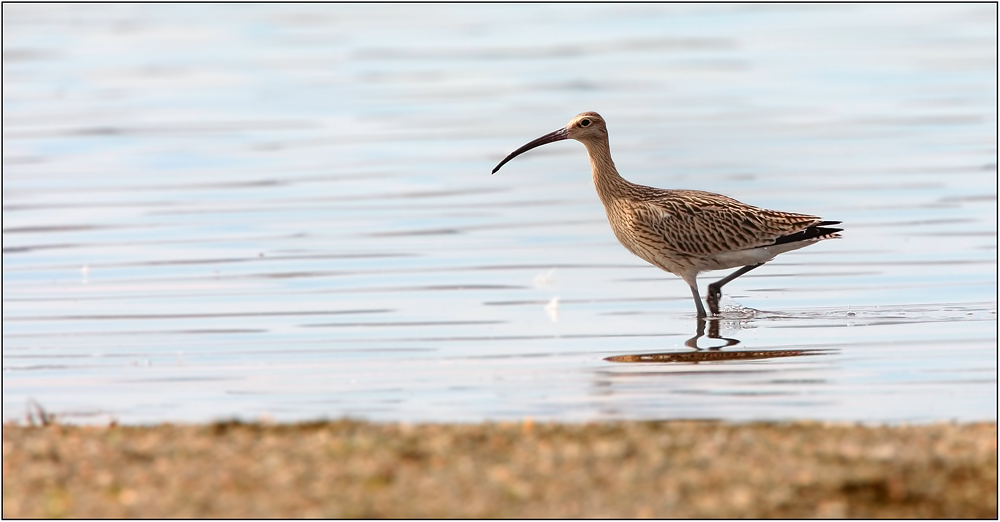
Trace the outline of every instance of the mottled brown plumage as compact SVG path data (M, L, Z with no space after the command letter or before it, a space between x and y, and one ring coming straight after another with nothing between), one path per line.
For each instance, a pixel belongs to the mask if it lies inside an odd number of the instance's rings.
M697 190L666 190L631 183L620 176L611 158L606 125L602 117L594 112L584 112L575 117L567 126L530 142L510 154L494 168L493 173L519 154L544 144L565 139L574 139L584 144L589 152L594 184L616 237L629 251L653 265L682 277L689 284L700 317L706 316L697 287L696 276L703 271L743 267L721 280L709 285L708 302L712 314L718 314L718 303L723 285L785 252L803 247L823 239L837 238L842 229L829 227L839 221L825 221L816 216L769 210L745 204L726 196Z

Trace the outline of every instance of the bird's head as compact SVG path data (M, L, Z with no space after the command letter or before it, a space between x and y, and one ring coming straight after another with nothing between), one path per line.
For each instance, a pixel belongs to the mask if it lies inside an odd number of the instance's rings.
M494 174L505 164L518 155L545 144L566 139L573 139L583 142L600 139L607 139L607 128L604 120L597 112L584 112L576 116L564 127L536 139L522 146L510 154L493 169Z
M574 117L565 127L567 138L582 141L586 141L592 139L602 139L607 136L607 128L604 120L597 112L584 112Z

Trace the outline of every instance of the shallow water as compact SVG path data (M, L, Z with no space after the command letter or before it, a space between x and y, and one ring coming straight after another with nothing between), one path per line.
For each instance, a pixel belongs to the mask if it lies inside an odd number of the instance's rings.
M997 419L996 5L664 5L558 4L414 5L78 5L4 4L3 303L3 420L24 419L35 403L69 423L203 421L224 418L294 420L348 416L378 420L437 421L716 418L734 420L804 418L873 422ZM553 144L523 155L491 177L492 166L519 145L561 126L582 110L599 110L608 120L615 163L626 178L647 185L719 191L751 204L844 221L844 237L784 255L726 286L723 320L699 326L685 283L634 258L615 241L590 181L585 150L575 142ZM702 275L702 286L724 274Z

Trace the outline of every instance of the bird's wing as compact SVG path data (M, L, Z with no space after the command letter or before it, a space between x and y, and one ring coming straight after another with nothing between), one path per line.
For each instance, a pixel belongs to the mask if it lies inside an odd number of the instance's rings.
M667 195L644 201L635 202L632 215L637 232L648 237L668 249L679 254L695 256L705 256L718 253L743 250L772 245L784 237L802 232L823 223L821 219L815 216L767 210L747 205L726 196L698 191L673 191Z

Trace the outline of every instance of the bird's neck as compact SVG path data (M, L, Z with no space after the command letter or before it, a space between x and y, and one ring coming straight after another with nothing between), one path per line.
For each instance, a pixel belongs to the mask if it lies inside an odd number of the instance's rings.
M629 183L621 177L617 171L611 156L608 139L606 137L598 140L589 140L584 142L589 154L594 184L599 196L603 202L607 202L608 199L620 194L626 189Z

